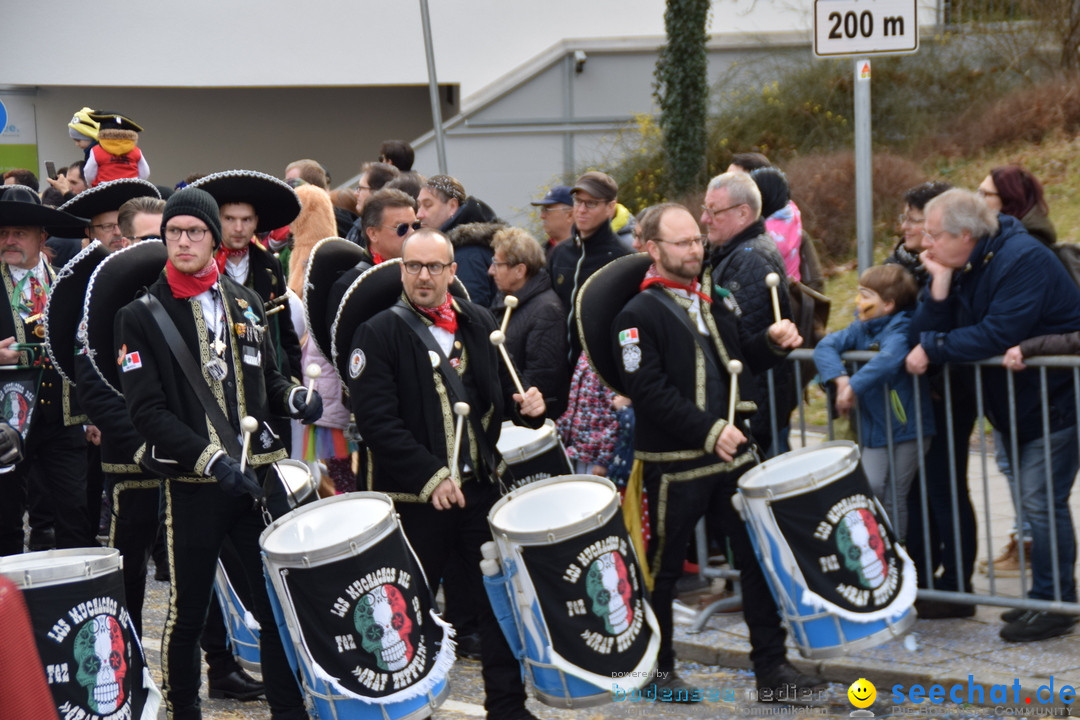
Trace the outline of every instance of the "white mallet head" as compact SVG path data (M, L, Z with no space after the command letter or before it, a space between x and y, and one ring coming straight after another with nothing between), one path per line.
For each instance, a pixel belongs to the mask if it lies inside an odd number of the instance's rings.
M454 404L453 409L454 413L459 416L467 416L470 412L471 409L469 404L464 402L458 402Z
M251 416L245 416L241 421L241 428L245 433L252 434L258 430L259 424L255 418Z
M505 341L505 334L499 330L495 330L489 335L489 339L492 344L497 346L502 345Z
M433 368L437 368L441 365L441 360L437 352L429 351L429 360Z
M739 375L743 370L743 364L738 360L732 360L728 361L727 367L730 374L735 375Z
M518 299L514 296L510 295L506 295L504 301L505 306L513 309L517 307L519 303Z
M316 363L311 363L306 366L304 372L305 376L312 379L320 377L322 373L322 368Z
M767 286L771 288L775 288L779 286L781 279L779 275L774 272L769 272L765 277L765 282Z

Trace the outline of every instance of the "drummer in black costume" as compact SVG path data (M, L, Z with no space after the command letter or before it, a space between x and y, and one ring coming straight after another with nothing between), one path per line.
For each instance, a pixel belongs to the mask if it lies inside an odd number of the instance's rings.
M468 577L469 599L481 611L480 626L486 713L489 720L529 720L535 717L524 708L526 696L519 668L495 620L483 588L479 567L481 543L492 539L486 515L499 496L497 478L503 464L496 448L502 419L512 416L516 423L538 428L546 410L540 391L530 386L523 396L515 393L508 373L488 339L496 327L488 310L447 293L456 269L450 240L437 230L421 229L405 240L400 273L405 292L398 305L408 318L399 315L396 307L383 310L356 328L346 364L352 409L369 450L370 463L366 489L385 492L394 499L406 535L415 550L430 583L437 588L449 554L462 554L471 573ZM460 381L471 411L466 420L459 465L462 469L460 484L451 477L455 389L432 364L440 356L427 342L434 341Z
M222 241L218 205L206 191L188 187L174 194L167 202L161 227L169 259L164 273L148 290L149 302L143 297L125 306L117 315L114 354L120 364L120 380L131 417L148 444L144 455L176 462L175 476L165 480L166 525L172 584L162 650L164 690L170 719L177 720L200 719L198 641L207 612L219 549L228 535L239 554L255 597L252 610L261 627L260 650L266 693L274 720L307 719L300 690L288 665L263 581L258 538L266 523L253 498L263 495L260 481L250 467L241 472L239 457L241 418L252 415L259 423L251 438L251 465L259 468L287 456L286 450L267 424L272 410L311 423L321 415L321 400L316 393L306 402L304 387L291 384L277 369L260 296L219 274L212 253ZM176 327L176 348L187 347L192 357L190 370L201 383L191 384L166 337L168 324L162 325L162 310Z
M786 319L753 336L746 335L730 308L711 299L708 288L698 288L703 258L703 240L697 222L685 207L671 203L654 207L643 220L643 236L651 262L643 278L640 271L648 261L638 256L637 273L631 280L641 288L617 315L609 339L620 386L636 407L635 456L644 462L644 488L648 495L653 533L648 550L648 564L655 578L651 600L661 628L661 647L658 662L657 690L671 690L674 696L694 701L694 692L676 674L672 640L672 601L696 523L704 516L730 539L742 580L744 617L750 630L751 654L760 700L772 700L780 689L787 689L786 697L822 686L822 679L800 673L786 661L785 636L777 610L743 523L731 504L739 476L758 462L745 422L757 408L751 400L739 399L735 425L727 420L730 387L729 360L747 361L751 370L762 371L778 363L802 341L795 326ZM752 380L745 374L739 382L740 398L752 397Z

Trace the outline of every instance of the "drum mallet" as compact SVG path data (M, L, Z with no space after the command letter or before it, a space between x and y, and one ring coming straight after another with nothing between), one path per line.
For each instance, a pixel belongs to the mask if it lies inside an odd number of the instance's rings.
M503 317L500 328L501 332L505 333L507 329L509 320L512 310L516 308L518 304L518 300L515 296L507 295L504 300L505 306L504 316Z
M781 280L780 276L774 272L770 272L765 277L765 283L770 289L771 299L775 322L778 323L782 320L779 299L778 290Z
M241 473L245 472L250 444L252 434L258 430L259 424L257 420L251 416L245 416L241 421L241 428L243 432L243 441L242 454L240 460L240 469Z
M461 447L461 443L464 430L464 422L465 418L470 412L470 407L468 403L462 402L456 402L453 406L453 411L457 417L456 422L452 459L451 478L455 480L460 486L459 462L459 458Z
M728 362L727 366L730 376L731 388L730 386L728 421L731 425L735 426L736 414L736 406L738 398L738 378L743 370L743 365L740 361L732 359Z
M316 363L311 363L306 366L304 373L309 380L305 400L306 403L310 403L311 401L316 379L322 375L322 368Z
M524 397L525 391L517 374L512 361L504 345L506 337L504 331L496 330L489 335L489 339L492 344L498 347L516 388L519 394Z

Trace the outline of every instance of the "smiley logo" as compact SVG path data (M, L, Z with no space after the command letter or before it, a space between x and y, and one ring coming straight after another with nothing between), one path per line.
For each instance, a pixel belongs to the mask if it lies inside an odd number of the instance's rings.
M851 684L848 690L848 698L852 705L857 708L866 708L873 704L876 698L876 688L871 682L864 678L861 678Z

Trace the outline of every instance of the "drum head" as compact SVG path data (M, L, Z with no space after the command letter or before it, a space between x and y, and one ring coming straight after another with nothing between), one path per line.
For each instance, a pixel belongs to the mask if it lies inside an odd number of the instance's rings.
M860 454L857 446L849 441L830 441L818 446L803 448L779 455L753 468L744 474L737 484L739 488L748 498L775 497L801 493L831 482L846 474L858 464Z
M347 551L350 547L367 544L386 527L392 526L393 502L381 493L363 492L346 494L324 499L297 509L276 521L264 530L260 539L261 548L269 556L297 556L319 551Z
M534 429L515 425L510 420L503 423L497 445L497 450L510 465L532 459L558 444L554 421L549 419L539 428Z
M604 517L612 507L618 508L618 498L613 484L604 478L582 475L572 475L549 478L532 483L510 493L495 504L489 515L489 522L496 531L518 542L530 542L550 536L568 537L584 530L602 525L608 518Z
M27 553L0 558L0 574L6 575L15 584L23 590L67 583L97 576L120 569L121 563L119 551L113 548L75 548Z

